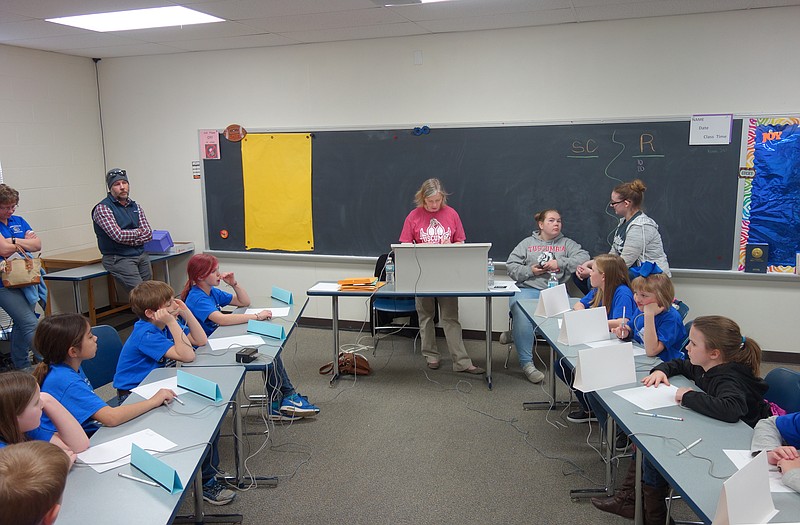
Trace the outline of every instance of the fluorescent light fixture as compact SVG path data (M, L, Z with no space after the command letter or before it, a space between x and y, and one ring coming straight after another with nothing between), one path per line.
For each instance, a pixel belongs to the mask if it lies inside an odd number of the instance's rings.
M210 15L179 6L101 13L46 19L46 21L99 32L119 31L209 23L220 22L225 20Z

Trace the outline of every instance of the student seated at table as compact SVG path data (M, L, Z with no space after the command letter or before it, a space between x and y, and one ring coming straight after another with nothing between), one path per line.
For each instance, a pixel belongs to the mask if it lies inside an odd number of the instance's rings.
M70 460L58 446L42 441L31 441L14 444L0 449L0 516L0 525L50 525L54 523L60 510L62 496L71 464Z
M163 367L168 359L183 362L193 362L195 355L193 346L201 346L207 343L206 334L183 301L173 297L174 291L167 283L151 280L140 283L130 292L129 299L131 309L139 318L122 349L113 382L121 404L130 394L154 369ZM213 440L211 449L204 459L202 467L203 491L204 500L214 505L223 505L232 502L236 494L214 477L219 472L218 439L217 435Z
M198 254L191 257L187 265L188 280L181 294L182 298L207 335L211 335L218 326L227 326L243 324L251 320L262 320L271 319L273 313L267 309L263 309L256 313L226 314L221 312L221 308L228 305L243 307L250 306L250 298L246 291L237 281L233 272L220 273L218 259L211 254ZM266 394L271 401L269 408L269 419L275 421L289 421L304 417L314 416L320 412L319 408L309 402L307 398L296 392L285 369L282 359L278 354L272 364L268 365L266 388ZM232 288L233 294L229 293L218 288L220 282L224 282Z
M668 377L682 375L694 381L700 391L689 387L678 388L675 399L681 406L718 420L731 423L741 420L753 428L760 419L770 416L770 409L764 398L768 385L760 376L761 348L753 339L743 336L738 325L730 319L720 316L703 316L695 319L689 333L689 341L686 347L689 359L674 359L657 365L642 381L645 386L656 387L660 384L670 385ZM665 499L669 486L653 465L645 459L643 466L644 514L646 525L665 523L666 517ZM614 497L599 499L594 497L591 502L599 509L626 517L632 517L635 467L631 467L620 490Z
M50 394L64 406L78 421L90 436L102 425L112 427L126 422L152 409L172 401L175 393L168 389L161 389L150 399L135 403L112 407L95 394L92 386L81 367L81 363L85 360L94 358L97 351L97 337L93 334L88 320L82 315L70 313L53 315L43 318L38 325L33 339L34 345L43 357L43 361L37 365L33 373L43 392ZM42 418L42 428L55 431L53 423L46 414Z
M682 357L682 344L686 337L686 331L680 314L671 306L675 295L672 282L655 263L646 262L637 268L631 268L630 272L637 276L632 282L636 307L629 320L612 330L620 339L631 339L643 345L647 356L660 358L663 362Z
M628 316L633 315L635 308L634 296L629 286L628 269L624 261L620 256L612 254L601 254L596 257L590 272L590 281L592 288L589 293L574 306L575 310L600 307L605 308L607 313L609 330L616 328L627 322ZM594 420L583 392L575 390L576 398L580 405L578 409L568 414L567 420L574 423L580 423ZM556 373L571 386L573 380L572 370L566 367L556 366Z
M755 428L750 451L755 455L763 450L768 450L768 464L777 466L782 475L781 480L783 484L796 492L800 492L800 446L800 412L769 417L758 422Z
M48 441L60 447L74 461L74 455L88 449L89 439L77 421L60 403L47 393L42 393L36 381L31 374L19 371L0 373L0 450L5 446L30 440ZM46 430L40 426L43 414L47 415L54 424L55 431Z

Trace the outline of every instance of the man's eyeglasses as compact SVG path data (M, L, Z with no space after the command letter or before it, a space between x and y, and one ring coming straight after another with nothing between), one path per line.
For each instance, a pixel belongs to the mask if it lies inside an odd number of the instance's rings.
M624 202L626 201L624 200L620 200L622 201L610 201L608 205L610 208L614 208L615 206Z
M13 211L12 212L16 210L18 206L17 204L13 204L15 205L10 205L0 206L0 211L5 211L3 212L11 211Z

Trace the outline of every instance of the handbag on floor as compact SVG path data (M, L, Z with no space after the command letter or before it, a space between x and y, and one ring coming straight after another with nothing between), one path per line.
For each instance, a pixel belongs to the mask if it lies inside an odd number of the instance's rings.
M17 288L40 284L41 280L41 272L42 266L40 257L34 258L21 249L19 249L20 258L9 258L5 259L0 276L4 287L9 288Z
M340 374L359 375L369 375L372 370L366 357L352 352L340 352L338 355L338 365ZM330 362L320 367L319 372L322 376L331 373L333 369L333 362Z

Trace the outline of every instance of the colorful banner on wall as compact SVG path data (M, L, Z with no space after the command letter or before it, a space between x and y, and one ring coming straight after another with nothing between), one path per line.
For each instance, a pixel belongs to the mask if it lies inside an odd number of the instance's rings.
M745 247L747 243L768 243L770 247L768 272L794 273L796 253L800 248L800 173L800 118L771 118L767 119L749 119L746 167L755 169L755 178L745 180L740 248L739 269L744 269Z
M311 138L309 134L264 134L250 133L241 142L244 194L245 244L247 249L259 248L268 250L311 251L314 247L312 215L311 174Z

